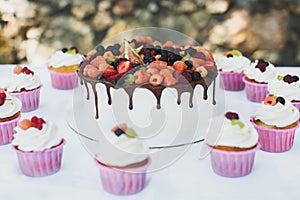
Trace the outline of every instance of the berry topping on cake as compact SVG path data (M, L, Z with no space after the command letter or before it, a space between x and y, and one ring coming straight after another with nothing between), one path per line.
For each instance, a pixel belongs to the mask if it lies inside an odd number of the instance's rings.
M15 75L16 73L17 75L23 73L28 75L31 74L33 75L35 73L32 71L27 67L26 66L22 68L20 65L17 65L14 69L13 71Z
M283 81L289 83L287 84L291 84L291 83L299 81L299 77L295 75L296 76L293 76L289 74L288 74L283 77Z
M278 102L282 104L283 105L285 105L285 99L282 97L277 97L276 99L276 103L278 103Z
M36 117L38 116L34 116L30 119L32 120L26 119L22 120L19 124L19 127L24 130L26 130L32 127L33 127L39 130L42 130L44 122L45 124L46 122L41 118Z
M277 101L276 103L276 97L274 96L268 95L270 96L268 96L264 99L264 103L265 105L269 105L273 106L276 105Z
M265 72L266 71L266 67L270 65L269 64L268 62L263 60L264 59L260 59L259 58L258 63L255 67L256 68L260 68L258 69L262 72Z
M264 100L264 104L267 105L273 106L277 104L278 103L282 103L280 104L285 105L285 100L284 98L279 96L279 97L272 95L268 95Z
M237 119L235 120L239 120L239 115L237 113L231 112L227 112L226 114L225 112L225 117L230 120Z
M112 132L116 134L115 135L119 137L120 136L123 134L124 134L128 137L130 138L134 138L137 137L137 134L134 129L130 128L129 129L125 123L123 124L121 124L112 128Z
M1 106L5 103L6 97L5 91L1 89L0 92L0 106Z

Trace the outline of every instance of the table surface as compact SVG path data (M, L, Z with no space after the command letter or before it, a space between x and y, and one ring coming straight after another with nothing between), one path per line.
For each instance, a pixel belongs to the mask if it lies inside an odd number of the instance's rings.
M81 144L79 137L68 127L68 106L72 100L73 91L57 90L51 87L50 77L46 68L34 68L35 72L41 77L43 83L40 106L38 110L22 114L22 118L30 117L34 115L42 116L57 123L61 133L67 141L64 151L61 171L48 177L36 178L28 177L22 174L19 168L16 155L11 145L0 146L0 199L10 200L14 199L33 200L39 200L68 199L79 200L87 198L91 200L98 199L173 199L203 199L207 200L214 199L274 199L297 199L300 195L300 152L299 129L297 130L293 147L289 152L275 154L261 151L257 151L253 171L247 176L239 178L227 178L216 175L212 170L209 156L199 160L199 155L202 143L192 145L184 155L171 165L163 169L148 174L148 180L147 185L143 191L135 195L120 197L105 192L102 188L98 170L91 156ZM235 110L243 115L243 119L249 117L254 111L258 103L252 103L246 100L245 91L238 92L226 92L226 110ZM0 87L4 86L12 71L14 65L0 65ZM277 67L279 74L291 73L300 75L300 67Z

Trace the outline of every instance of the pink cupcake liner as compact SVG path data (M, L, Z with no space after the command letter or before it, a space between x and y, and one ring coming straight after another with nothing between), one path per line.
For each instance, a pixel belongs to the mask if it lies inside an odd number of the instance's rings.
M225 90L235 91L239 91L244 89L245 88L245 84L243 81L243 77L245 76L243 72L225 72L219 71L220 79L220 87Z
M104 190L110 193L118 195L128 195L137 193L141 191L145 187L146 179L146 171L151 162L150 158L148 158L148 163L143 166L134 168L122 169L111 167L104 165L95 160L100 172L100 177Z
M298 101L296 102L292 102L293 106L296 106L294 107L298 108L299 112L300 110L300 102Z
M26 175L32 177L39 177L48 176L53 174L59 171L61 167L61 163L63 152L63 147L65 144L65 140L63 139L61 143L57 146L53 148L35 152L26 152L19 150L15 145L14 148L17 153L18 160L21 171Z
M37 109L39 105L40 99L40 91L42 86L40 86L40 87L33 90L20 92L13 92L9 94L16 97L22 102L22 104L21 112L29 112Z
M260 84L247 81L245 76L244 75L243 80L245 83L246 96L249 101L255 102L259 102L263 101L268 94L268 88L267 84Z
M50 72L52 86L57 89L72 89L77 87L78 83L78 77L77 72L66 73L62 73L56 72L52 70L49 70Z
M299 125L299 123L298 122L297 126L289 129L271 129L259 126L255 124L253 119L252 117L251 121L257 131L259 135L259 142L261 146L261 148L260 149L264 151L278 153L287 151L291 149L293 145L294 141L294 136L295 132Z
M252 170L255 157L255 153L258 148L259 148L259 144L254 148L249 150L241 151L227 151L216 149L209 147L211 150L210 154L211 156L211 163L213 171L217 174L221 176L228 177L240 177L248 175Z
M13 135L15 132L14 128L16 127L20 118L20 116L12 120L5 122L0 122L0 145L10 144L13 139Z

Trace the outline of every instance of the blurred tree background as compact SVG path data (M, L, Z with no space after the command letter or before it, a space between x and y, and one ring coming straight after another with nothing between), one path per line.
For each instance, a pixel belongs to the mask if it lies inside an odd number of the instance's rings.
M44 63L55 50L74 45L78 46L81 52L85 54L104 39L120 32L138 27L164 27L179 31L193 38L217 56L228 50L237 49L251 59L262 58L269 60L276 65L300 65L300 0L110 0L0 0L0 63Z

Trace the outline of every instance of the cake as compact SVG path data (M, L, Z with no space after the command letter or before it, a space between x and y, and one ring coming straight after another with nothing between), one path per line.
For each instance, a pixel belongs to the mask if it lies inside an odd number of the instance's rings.
M146 171L151 162L149 154L149 148L147 144L143 141L139 139L137 134L132 128L128 128L126 124L120 124L112 129L110 133L106 139L99 140L99 145L98 143L99 151L95 156L95 160L100 172L100 176L102 183L103 187L107 192L119 195L125 195L134 194L141 191L145 187L146 179Z
M21 115L21 107L22 105L19 99L11 95L3 89L0 88L0 145L3 145L8 144L12 141L14 132L14 128L16 127Z
M16 152L20 168L23 174L33 177L39 177L52 175L60 170L63 150L63 148L65 141L59 133L57 127L55 123L36 116L34 116L30 119L23 119L15 129L16 133L12 142L12 144Z
M83 60L84 56L78 52L78 48L74 46L73 46L68 49L69 48L64 48L55 52L48 61L48 68L50 73L52 86L55 88L60 89L72 89L78 86L78 81L77 70L79 69L79 65L82 60Z
M268 93L267 84L271 81L275 79L276 79L277 75L276 76L275 66L268 61L262 60L264 59L261 59L253 61L250 66L244 70L245 76L243 79L245 83L246 92L246 96L249 101L256 102L260 102L264 100Z
M216 131L213 135L208 135L205 140L206 143L210 149L211 162L214 172L219 175L227 177L239 177L247 175L252 171L255 156L255 152L259 147L258 139L258 135L256 131L251 126L246 123L241 121L238 114L234 112L227 112L224 118L224 122L219 132Z
M115 123L125 122L135 129L145 137L149 138L157 143L163 144L160 136L166 138L165 142L191 142L195 137L200 126L207 126L209 117L205 115L213 114L211 103L203 103L202 99L208 99L208 94L212 93L212 101L215 105L215 79L217 75L217 70L211 52L190 43L176 44L171 41L159 41L149 36L142 36L130 40L123 36L119 43L103 45L101 44L87 54L86 58L82 61L78 74L81 81L80 92L76 91L74 95L75 115L78 127L85 134L90 131L91 136L97 132L107 133ZM97 123L102 131L92 130L81 121L85 120L89 123Z
M298 121L300 116L299 111L296 107L293 106L291 102L287 100L283 97L279 96L268 95L257 109L257 110L251 118L251 122L259 133L259 141L262 150L270 152L282 152L287 151L291 149L293 145L294 137L295 132L299 125Z
M20 65L16 65L14 69L14 73L7 84L6 87L7 92L9 92L11 96L14 96L20 99L22 103L22 107L21 111L24 112L29 112L37 109L39 105L40 99L40 91L42 86L41 83L39 76L26 66L22 67Z
M300 110L300 84L299 77L300 76L287 74L283 76L279 75L278 74L277 79L276 79L268 83L268 90L270 94L277 96L284 96L285 98L286 99L292 102L292 104Z
M233 51L228 51L224 53L224 55L220 57L216 60L216 64L218 68L219 72L220 83L220 87L226 90L236 91L243 90L245 86L245 84L243 81L244 73L244 69L249 67L251 62L249 59L244 56L243 56L241 52L237 50L231 50Z

